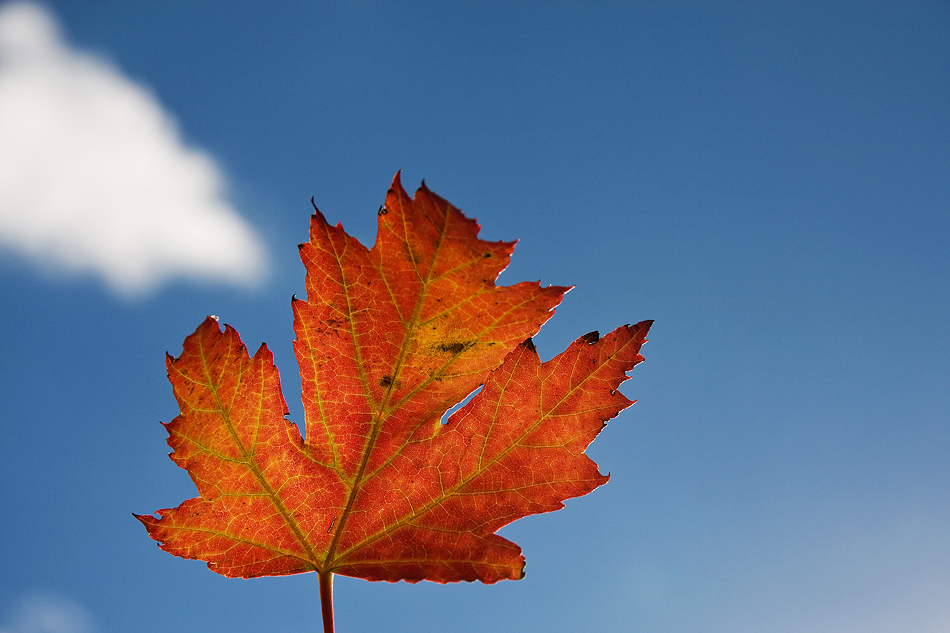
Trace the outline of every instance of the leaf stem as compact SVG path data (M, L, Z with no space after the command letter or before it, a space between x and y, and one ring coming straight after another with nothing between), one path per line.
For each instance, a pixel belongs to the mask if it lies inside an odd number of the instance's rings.
M319 580L320 595L324 633L334 633L332 588L333 584L333 576L332 572L318 572Z

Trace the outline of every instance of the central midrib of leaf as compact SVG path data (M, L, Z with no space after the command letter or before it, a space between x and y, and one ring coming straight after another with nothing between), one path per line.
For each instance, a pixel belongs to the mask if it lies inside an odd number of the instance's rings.
M353 319L349 319L361 380L366 398L376 410L370 435L362 453L358 470L348 494L347 501L335 531L325 559L325 569L332 569L334 564L334 556L347 521L361 486L369 459L379 435L380 429L398 407L390 409L389 403L406 358L410 344L418 327L422 310L430 286L435 265L438 260L447 230L450 213L447 208L443 215L443 225L439 233L439 239L428 270L423 276L416 268L422 287L411 317L406 328L406 333L393 369L393 378L385 393L383 400L377 404L372 400L366 376L363 371L359 352L360 346ZM417 261L409 242L410 229L406 225L406 214L404 209L400 214L403 224L403 234L407 236L406 245L415 269ZM351 316L349 286L346 282L344 267L340 265L341 276L344 280L349 316ZM392 297L392 291L381 268L377 268L380 276Z

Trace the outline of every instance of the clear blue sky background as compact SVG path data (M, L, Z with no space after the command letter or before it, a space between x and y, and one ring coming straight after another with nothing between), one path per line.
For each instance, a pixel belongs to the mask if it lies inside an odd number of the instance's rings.
M262 238L271 261L267 281L253 288L178 279L139 296L115 295L99 277L46 273L10 251L0 255L0 429L0 626L12 632L30 595L55 595L85 611L101 633L320 631L316 575L232 581L160 551L130 514L151 512L194 496L193 483L168 459L162 422L177 415L163 362L209 313L235 326L252 349L265 340L274 352L294 421L302 418L292 341L290 296L305 291L295 245L306 238L311 195L327 216L370 245L374 240L376 211L396 170L413 190L420 180L479 220L488 239L522 239L502 280L577 285L535 342L546 359L586 332L650 318L657 322L625 392L640 402L611 423L589 451L612 481L559 512L521 520L501 532L526 550L527 578L495 585L382 584L339 578L335 594L339 631L563 631L695 633L948 631L950 616L950 6L943 2L717 3L50 2L70 46L97 53L152 90L191 143L214 156L227 176L230 200Z

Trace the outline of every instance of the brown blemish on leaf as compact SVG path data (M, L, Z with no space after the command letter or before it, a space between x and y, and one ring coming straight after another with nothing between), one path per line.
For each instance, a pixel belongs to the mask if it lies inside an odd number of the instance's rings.
M598 342L600 339L599 331L595 330L581 336L579 340L582 340L589 345L592 345Z
M463 342L455 342L451 343L441 342L436 348L441 352L453 355L457 355L473 345L474 341L467 341Z

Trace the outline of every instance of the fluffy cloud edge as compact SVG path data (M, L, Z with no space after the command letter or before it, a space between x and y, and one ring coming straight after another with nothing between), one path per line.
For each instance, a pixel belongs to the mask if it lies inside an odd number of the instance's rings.
M0 245L32 262L49 274L98 274L115 293L128 296L148 293L172 279L181 278L254 287L266 279L268 264L266 250L256 231L233 207L226 196L224 173L210 154L185 143L173 118L150 91L98 57L70 48L50 12L32 3L17 2L0 6Z

